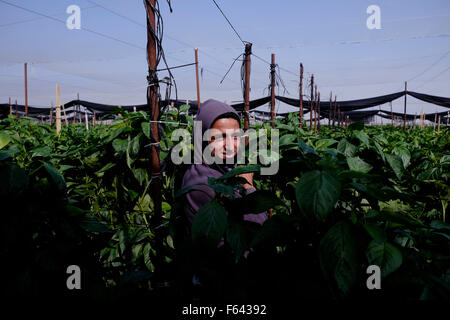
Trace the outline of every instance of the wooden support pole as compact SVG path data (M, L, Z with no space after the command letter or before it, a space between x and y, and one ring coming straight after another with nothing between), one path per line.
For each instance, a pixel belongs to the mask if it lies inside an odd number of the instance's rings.
M271 76L271 105L270 112L271 122L271 126L273 129L275 125L274 121L275 117L274 118L275 104L275 54L272 53L271 56L270 74Z
M335 126L336 116L337 109L336 111L337 105L337 97L335 94L334 104L333 119L333 124L332 122L333 127Z
M136 106L133 106L133 112L136 113Z
M420 128L423 129L424 127L424 110L422 106L421 113Z
M299 94L299 105L300 103L299 109L300 107L299 114L299 122L300 128L303 128L303 96L302 92L303 88L303 66L301 62L300 64L300 75Z
M394 117L392 109L392 100L390 103L391 120L393 128L394 126Z
M155 0L145 0L147 25L149 26L147 33L147 56L149 75L148 73L149 84L147 91L147 107L151 113L150 123L151 129L151 180L150 189L153 201L153 209L152 224L156 226L162 224L162 195L161 170L159 145L160 141L158 125L160 114L158 97L159 85L157 74L157 53L156 48L157 40L154 34L149 30L156 30L155 23ZM155 249L157 252L162 249L162 239L157 231L156 238ZM157 271L160 266L162 257L158 257L155 261L155 267Z
M330 91L330 95L328 115L328 127L330 127L331 123L332 107L332 91Z
M249 105L250 97L249 99L250 83L250 67L251 59L250 59L252 51L252 44L250 43L246 43L245 48L244 58L245 60L245 66L244 93L245 112L244 115L244 130L247 130L249 127Z
M92 126L95 126L96 124L96 114L94 111L92 121Z
M52 125L53 121L53 101L51 101L50 116L50 125Z
M73 105L75 106L72 106L72 112L73 110L72 114L73 116L72 120L72 124L75 124L76 123L77 115L77 105Z
M320 111L321 111L320 104L320 92L318 92L317 99L318 100L317 105L317 119L318 117L317 124L317 130L320 131L320 122L321 118Z
M88 112L87 114L86 108L84 113L85 115L85 126L87 132L89 129Z
M403 128L405 131L406 127L406 114L407 98L407 82L405 81L404 103L404 121Z
M15 99L15 114L17 118L19 117L18 112L18 106L17 99Z
M341 127L341 113L339 105L338 108L338 126Z
M26 62L24 66L25 80L25 116L28 116L28 101L27 78L27 64Z
M436 128L437 116L437 110L435 113L435 116L433 124L433 130L434 132Z
M57 82L56 87L56 133L59 137L60 134L61 126L61 103L60 90L60 86Z
M317 85L315 85L314 102L314 131L315 135L317 131L317 104L318 98L317 89Z
M309 130L312 131L313 114L314 108L314 76L312 73L311 77L311 81L310 86L311 84L310 108L310 125Z
M78 115L79 123L82 123L81 114L81 106L78 102ZM79 102L79 93L77 93L77 99Z
M438 132L440 132L440 128L441 116L438 116Z
M198 59L198 48L195 48L195 61L196 77L197 95L197 99L198 109L199 109L201 104L200 99L200 93L199 80L199 76Z
M9 115L12 115L12 108L11 101L11 97L9 97Z

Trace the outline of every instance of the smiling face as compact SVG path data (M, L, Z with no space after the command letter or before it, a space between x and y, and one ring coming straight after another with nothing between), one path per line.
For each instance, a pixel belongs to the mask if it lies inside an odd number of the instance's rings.
M211 128L211 137L209 141L210 146L212 149L212 155L224 159L233 158L237 153L240 143L240 128L239 123L236 119L232 118L223 118L216 120Z

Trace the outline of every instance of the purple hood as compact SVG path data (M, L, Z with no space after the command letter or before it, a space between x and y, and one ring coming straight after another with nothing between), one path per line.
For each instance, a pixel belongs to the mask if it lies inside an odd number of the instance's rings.
M197 185L185 195L184 212L188 222L189 234L191 228L195 213L204 205L210 201L215 197L215 193L213 189L206 185ZM231 170L235 166L196 164L192 164L185 173L182 183L182 187L197 183L207 183L208 177L219 177L227 171ZM202 120L202 132L211 128L215 121L221 116L229 113L234 115L238 120L239 117L235 110L230 106L224 103L211 99L203 102L195 120ZM244 220L255 222L262 225L267 218L267 212L257 214L248 214L244 215ZM255 188L250 188L245 191L248 193L254 192Z

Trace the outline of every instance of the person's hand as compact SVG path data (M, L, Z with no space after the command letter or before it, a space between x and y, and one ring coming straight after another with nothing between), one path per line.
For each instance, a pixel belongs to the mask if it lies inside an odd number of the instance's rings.
M242 186L247 189L249 188L253 188L253 181L254 173L252 172L250 173L246 173L238 175L237 176L245 179L249 182L244 184Z

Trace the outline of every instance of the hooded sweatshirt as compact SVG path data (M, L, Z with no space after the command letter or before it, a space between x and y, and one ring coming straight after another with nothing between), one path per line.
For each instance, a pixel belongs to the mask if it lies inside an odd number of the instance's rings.
M184 212L188 226L187 227L190 233L191 228L195 213L203 206L215 198L215 191L207 185L200 184L194 187L185 195ZM182 187L198 183L207 183L208 177L219 177L236 166L223 164L222 165L214 164L208 165L203 163L201 164L192 164L188 169L184 175L182 183ZM224 103L211 99L203 102L195 120L202 121L202 133L211 128L216 120L223 115L229 113L235 114L239 120L239 117L235 110L230 106ZM256 214L244 214L243 219L247 221L251 221L262 225L267 218L267 212ZM247 194L255 191L254 187L246 189ZM237 193L236 197L241 197Z

